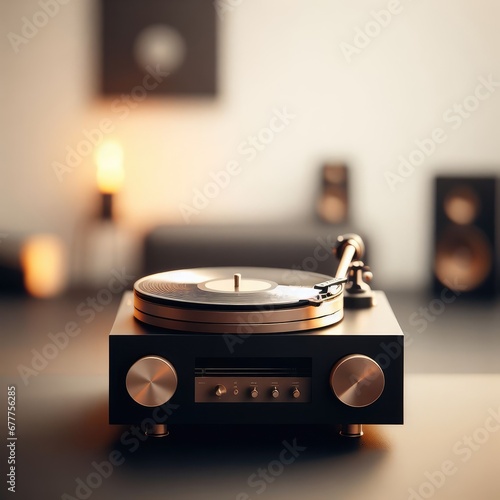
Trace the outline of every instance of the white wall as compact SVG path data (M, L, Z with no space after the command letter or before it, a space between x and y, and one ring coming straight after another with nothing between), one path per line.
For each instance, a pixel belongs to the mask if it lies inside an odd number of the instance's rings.
M98 40L95 1L71 0L15 54L7 33L21 33L23 15L31 19L41 6L34 0L1 3L1 126L0 233L55 231L69 242L74 228L93 208L95 201L95 165L90 156L59 181L52 168L54 160L64 162L67 146L76 147L84 138L82 129L94 129L104 117L114 121L114 136L123 142L126 161L126 184L119 200L122 217L137 231L161 222L185 223L178 206L192 202L194 188L204 189L210 180L209 173L224 169L230 160L238 161L242 172L190 222L197 223L262 222L310 219L319 177L319 165L326 159L345 159L352 168L353 218L369 236L374 246L372 264L382 285L391 286L412 281L421 286L428 278L432 206L430 194L433 176L438 172L498 172L500 157L498 118L500 114L500 87L454 129L458 121L444 121L445 110L473 94L481 77L500 82L500 4L493 0L396 1L300 0L244 0L220 20L220 93L217 99L146 99L124 119L105 101L95 96ZM417 139L429 138L434 128L442 128L447 139L392 191L383 172L397 172L399 155L409 157ZM238 150L238 145L267 126L275 111L284 107L296 117L251 163ZM397 6L389 23L349 62L342 51L341 42L353 44L357 30L373 19L372 12L387 8Z

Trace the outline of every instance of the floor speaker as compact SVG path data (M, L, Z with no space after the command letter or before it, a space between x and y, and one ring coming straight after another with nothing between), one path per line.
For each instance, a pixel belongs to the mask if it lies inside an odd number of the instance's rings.
M496 177L436 177L435 182L435 220L433 266L433 284L436 294L448 289L465 296L492 296L496 293L498 285L497 279L498 265L497 261L499 217L497 209L498 183Z

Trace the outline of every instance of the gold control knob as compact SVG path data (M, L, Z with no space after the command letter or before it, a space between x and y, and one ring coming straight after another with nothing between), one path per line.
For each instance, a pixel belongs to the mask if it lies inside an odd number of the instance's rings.
M160 406L170 400L177 388L177 375L175 369L168 361L161 357L157 356L147 356L140 359L133 364L129 370L126 377L126 387L128 392L132 399L142 406L151 407Z
M252 398L257 398L259 394L257 389L254 387L251 392L251 394L250 392Z
M278 398L280 393L279 392L278 388L276 387L274 387L271 394L274 399Z
M331 388L338 399L348 406L355 407L363 407L368 406L373 403L379 398L383 391L385 386L385 379L384 374L378 363L371 358L367 356L359 354L353 354L345 357L336 363L331 372L330 379Z
M292 394L293 398L297 399L299 398L301 394L299 389L296 387L295 387L292 392Z
M216 390L215 393L217 396L221 396L227 392L226 388L224 385L220 385L220 384L216 386Z

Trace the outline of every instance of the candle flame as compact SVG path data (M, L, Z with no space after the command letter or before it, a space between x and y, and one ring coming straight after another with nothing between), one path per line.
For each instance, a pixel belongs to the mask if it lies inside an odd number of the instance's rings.
M53 235L45 234L41 234L30 237L24 242L21 252L21 261L24 274L24 281L26 290L34 297L44 298L55 296L63 290L65 283L65 252L61 240Z
M98 149L96 153L97 173L97 182L100 192L108 194L113 194L119 191L124 181L123 160L123 153L121 145L117 142L113 141L105 141Z

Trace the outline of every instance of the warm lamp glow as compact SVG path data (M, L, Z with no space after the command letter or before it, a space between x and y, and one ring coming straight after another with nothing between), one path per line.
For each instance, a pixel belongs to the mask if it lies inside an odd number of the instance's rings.
M26 290L32 295L36 297L45 298L57 295L63 290L65 283L65 254L63 244L57 237L50 235L38 235L30 238L25 241L22 247L21 254L21 262L24 274L24 282Z
M119 191L123 183L124 178L123 163L123 152L119 143L112 141L106 141L98 148L96 153L97 173L97 182L100 193L113 194Z

